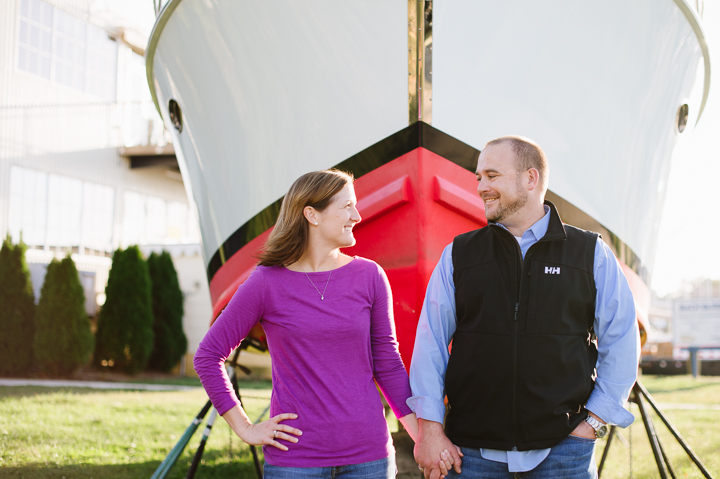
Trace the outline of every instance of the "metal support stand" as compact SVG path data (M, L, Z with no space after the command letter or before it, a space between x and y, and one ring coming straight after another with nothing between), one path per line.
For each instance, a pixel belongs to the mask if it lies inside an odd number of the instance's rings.
M661 479L668 479L668 471L662 455L660 451L659 440L653 424L652 419L646 411L642 397L634 391L634 402L638 405L640 412L650 444L658 469Z
M645 405L646 400L660 418L676 440L682 447L701 472L706 479L714 479L712 475L705 467L697 456L664 414L659 408L643 385L638 381L633 388L630 400L638 405L640 412L650 444L658 469L659 474L662 479L668 479L668 477L675 479L677 475L655 429L653 421ZM598 477L600 477L605 460L606 460L613 436L617 433L612 425L598 469Z
M616 434L616 426L611 425L603 452L600 462L598 466L598 477L600 477L602 473L602 470L608 454L612 440Z
M175 464L182 453L196 430L212 406L210 399L207 402L194 419L178 442L162 462L151 477L151 479L164 479Z
M211 431L212 427L217 416L217 412L214 407L208 420L199 446L193 458L193 460L187 474L186 479L193 479L198 468L205 448L206 443Z
M209 399L178 442L156 470L151 479L164 479L176 462L212 405ZM202 458L207 440L210 434L217 412L213 409L207 424L200 444L195 454L186 479L194 479L198 467ZM242 370L246 374L251 374L250 370L237 362L240 353L243 348L244 341L237 349L232 359L227 364L228 374L237 397L242 403L235 368ZM255 446L249 445L258 479L263 479L262 466ZM262 345L248 338L246 341L258 349L263 350ZM269 410L269 404L255 422L259 422Z
M260 463L256 448L253 444L249 446L253 457L253 461L256 473L258 479L263 479L262 466ZM238 367L244 372L249 375L251 370L237 363L237 359L239 355L240 349L238 349L230 364L231 367ZM237 375L235 373L231 378L231 383L238 399L242 405L242 400L237 379ZM257 423L262 416L255 422Z

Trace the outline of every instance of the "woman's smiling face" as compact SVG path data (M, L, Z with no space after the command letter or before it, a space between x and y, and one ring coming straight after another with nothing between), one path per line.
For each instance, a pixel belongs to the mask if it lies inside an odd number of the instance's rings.
M353 227L362 219L357 209L357 201L353 185L348 182L332 199L332 200L325 210L317 213L319 233L323 240L334 248L338 248L349 247L355 245L356 241L353 234Z

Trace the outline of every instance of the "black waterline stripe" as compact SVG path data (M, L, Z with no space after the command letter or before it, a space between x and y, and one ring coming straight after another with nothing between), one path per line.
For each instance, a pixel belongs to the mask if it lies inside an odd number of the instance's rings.
M474 173L480 151L445 133L423 122L419 121L391 135L336 165L335 168L353 173L354 177L358 178L420 147L424 148ZM649 284L650 275L646 266L636 254L618 237L594 219L570 203L548 191L548 196L555 203L562 218L570 224L601 233L606 241L620 259L640 276L645 283ZM207 269L209 282L225 262L247 244L275 224L283 198L281 197L241 226L223 243L210 260Z
M425 148L472 172L475 171L479 150L472 147L423 122L419 121L391 135L336 165L335 168L353 173L354 177L358 178L420 147ZM278 215L283 198L281 197L245 223L239 228L223 243L210 260L207 270L209 282L226 261L251 241L274 225Z

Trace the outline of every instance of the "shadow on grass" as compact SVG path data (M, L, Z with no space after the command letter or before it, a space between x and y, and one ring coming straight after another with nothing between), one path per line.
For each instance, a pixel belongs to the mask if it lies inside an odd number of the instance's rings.
M0 477L4 478L41 479L127 479L150 478L159 465L161 461L149 461L144 463L100 465L89 465L85 464L71 465L58 465L42 463L30 464L17 467L0 467ZM251 458L243 457L228 461L227 453L216 451L207 451L203 457L203 462L197 470L196 479L256 479L256 475L254 465ZM166 477L168 479L181 479L186 477L189 467L187 458L183 456Z

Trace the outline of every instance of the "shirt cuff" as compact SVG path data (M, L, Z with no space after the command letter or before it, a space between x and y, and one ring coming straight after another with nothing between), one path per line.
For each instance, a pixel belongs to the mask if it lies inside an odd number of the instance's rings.
M416 414L417 418L437 422L443 425L445 413L445 405L443 401L439 401L425 396L413 396L407 399L407 404L410 408Z
M632 424L635 419L634 415L628 411L614 400L600 391L596 387L591 394L589 399L586 404L587 409L608 423L616 425L620 427L625 428Z
M404 404L401 404L397 407L392 407L391 405L391 408L396 417L399 418L405 417L405 416L414 412L408 405Z

